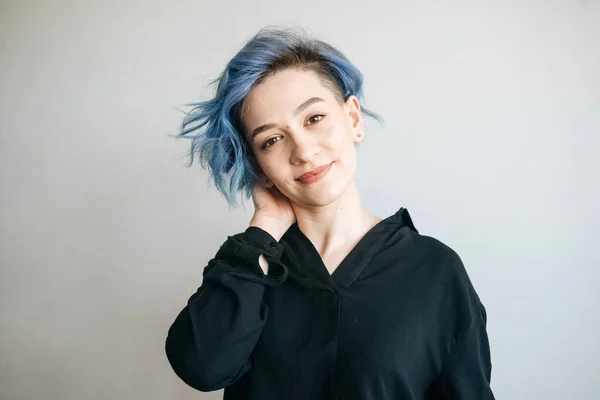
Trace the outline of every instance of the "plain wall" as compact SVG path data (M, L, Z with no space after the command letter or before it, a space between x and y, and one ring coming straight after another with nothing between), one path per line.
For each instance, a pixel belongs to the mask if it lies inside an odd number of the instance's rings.
M600 280L600 161L600 2L594 0L430 1L221 1L2 1L0 12L0 264L0 396L1 400L218 399L223 391L204 394L187 387L172 371L163 352L167 329L201 281L202 269L228 235L245 230L252 214L252 204L231 210L207 180L207 173L196 164L186 169L189 141L169 138L166 133L176 133L183 115L178 106L211 96L206 86L250 36L264 25L293 22L343 50L365 75L365 105L383 115L387 123L383 128L369 121L365 142L359 147L357 180L365 208L383 218L406 206L420 232L440 239L459 253L486 308L493 363L492 386L498 399L600 399L600 298L597 287Z

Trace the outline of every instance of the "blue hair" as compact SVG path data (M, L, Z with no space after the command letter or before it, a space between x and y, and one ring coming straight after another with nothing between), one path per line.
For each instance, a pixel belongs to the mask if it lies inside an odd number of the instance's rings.
M216 92L213 99L185 105L192 108L183 119L180 132L176 135L169 135L178 138L186 138L191 140L189 168L193 163L195 154L198 155L202 167L208 170L217 188L231 206L237 204L237 194L243 192L248 199L260 171L259 166L252 159L252 152L243 134L241 115L245 98L253 88L269 76L279 71L291 68L314 71L319 75L325 85L330 88L341 102L353 95L360 99L362 95L363 75L339 50L324 42L310 38L301 30L267 27L262 29L248 41L228 63L220 75L211 85L217 84ZM381 116L361 106L362 113L382 122Z

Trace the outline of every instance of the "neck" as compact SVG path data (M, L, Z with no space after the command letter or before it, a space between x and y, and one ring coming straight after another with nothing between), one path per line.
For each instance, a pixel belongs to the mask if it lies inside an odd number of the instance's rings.
M314 245L317 250L323 255L345 246L349 243L356 243L363 235L382 219L368 212L361 204L356 185L353 181L341 197L334 202L325 206L315 207L309 207L293 204L299 228Z

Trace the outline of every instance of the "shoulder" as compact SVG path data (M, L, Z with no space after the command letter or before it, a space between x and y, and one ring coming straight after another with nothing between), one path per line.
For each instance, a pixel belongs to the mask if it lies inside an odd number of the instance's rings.
M473 285L466 268L459 254L452 247L433 237L418 234L415 238L415 250L420 253L419 274L426 280L430 290L428 292L443 310L466 323L481 313L485 313L479 297Z
M467 274L465 267L461 258L457 252L448 245L433 236L419 235L415 240L417 245L426 257L425 260L433 264L434 267L438 267L441 271L441 272L459 277L465 278Z
M467 274L461 258L455 250L445 243L434 237L420 234L415 232L411 232L410 236L410 247L403 249L409 253L404 255L411 258L417 268L425 269L427 273L432 275L432 277L440 275L446 279L452 277L464 279Z

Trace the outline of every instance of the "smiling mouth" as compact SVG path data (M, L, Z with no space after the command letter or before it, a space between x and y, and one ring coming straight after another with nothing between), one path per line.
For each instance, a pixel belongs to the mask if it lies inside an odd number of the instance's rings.
M296 180L302 183L307 184L313 183L318 181L328 174L332 166L333 162L328 164L327 164L317 168L314 170L303 174L298 178Z

